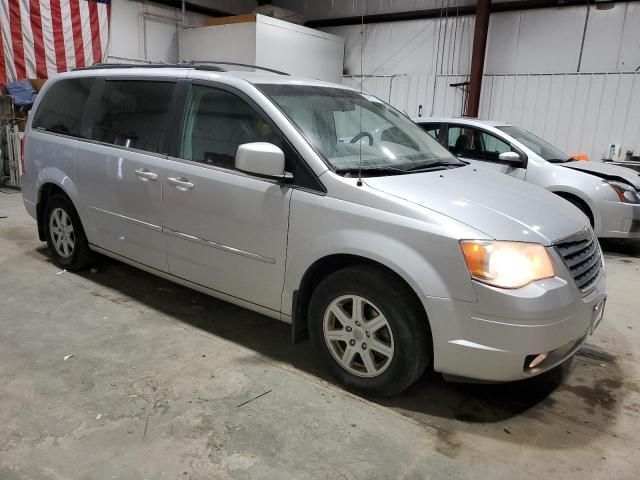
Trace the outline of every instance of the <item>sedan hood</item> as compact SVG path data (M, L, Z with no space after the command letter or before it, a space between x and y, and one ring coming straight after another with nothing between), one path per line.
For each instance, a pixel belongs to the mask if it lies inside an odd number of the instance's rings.
M541 188L505 175L465 166L453 169L424 173L365 178L364 182L370 187L440 213L465 224L495 239L504 240L536 242L549 245L555 241L581 231L588 223L587 218L568 202Z
M610 165L604 163L589 161L575 161L558 165L568 168L581 171L609 180L623 181L632 185L637 189L640 190L640 174L631 169L620 166Z

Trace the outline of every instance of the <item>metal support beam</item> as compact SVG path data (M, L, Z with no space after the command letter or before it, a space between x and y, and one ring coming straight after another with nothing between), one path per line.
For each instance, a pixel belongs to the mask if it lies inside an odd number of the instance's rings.
M473 47L471 63L469 91L466 115L474 118L478 116L485 57L488 30L491 4L491 0L478 0L476 8L476 12Z
M441 16L455 16L474 15L476 11L476 5L463 5L454 7L425 9L358 16L341 17L310 20L305 22L305 26L312 28L319 28L339 26L394 22L427 19L435 19ZM550 8L560 8L585 5L585 0L508 0L492 4L491 13ZM640 0L610 0L608 4L627 2L632 3Z

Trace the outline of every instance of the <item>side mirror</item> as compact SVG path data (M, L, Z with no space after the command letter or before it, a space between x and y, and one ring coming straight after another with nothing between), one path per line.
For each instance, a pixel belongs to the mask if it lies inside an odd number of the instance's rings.
M503 162L515 165L517 164L521 164L523 163L522 159L518 153L514 152L504 152L500 154L499 155L499 160Z
M254 142L252 143L246 143L239 146L235 158L235 166L238 170L254 175L282 180L287 180L291 178L291 174L285 172L285 157L283 151L278 147L270 143L262 142Z

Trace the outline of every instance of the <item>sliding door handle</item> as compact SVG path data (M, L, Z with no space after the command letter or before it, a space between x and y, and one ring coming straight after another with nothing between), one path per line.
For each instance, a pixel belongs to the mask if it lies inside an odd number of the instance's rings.
M135 174L139 177L145 180L148 180L155 181L158 179L158 175L152 172L145 168L140 168L142 169L135 170Z
M170 177L166 180L169 184L174 186L178 189L184 191L191 189L193 189L194 185L193 183L189 182L187 178L181 177Z

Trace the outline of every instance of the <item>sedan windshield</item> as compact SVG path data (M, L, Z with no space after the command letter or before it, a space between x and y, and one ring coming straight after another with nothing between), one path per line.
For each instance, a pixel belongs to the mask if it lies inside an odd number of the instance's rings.
M312 86L263 84L256 86L270 98L291 121L316 150L337 173L346 174L362 171L363 175L387 175L411 173L427 170L449 168L466 165L454 157L436 141L408 118L377 98L346 89Z
M501 130L528 147L530 149L544 159L553 163L563 163L572 161L571 157L554 146L531 133L518 127L512 126L502 126L497 128Z

